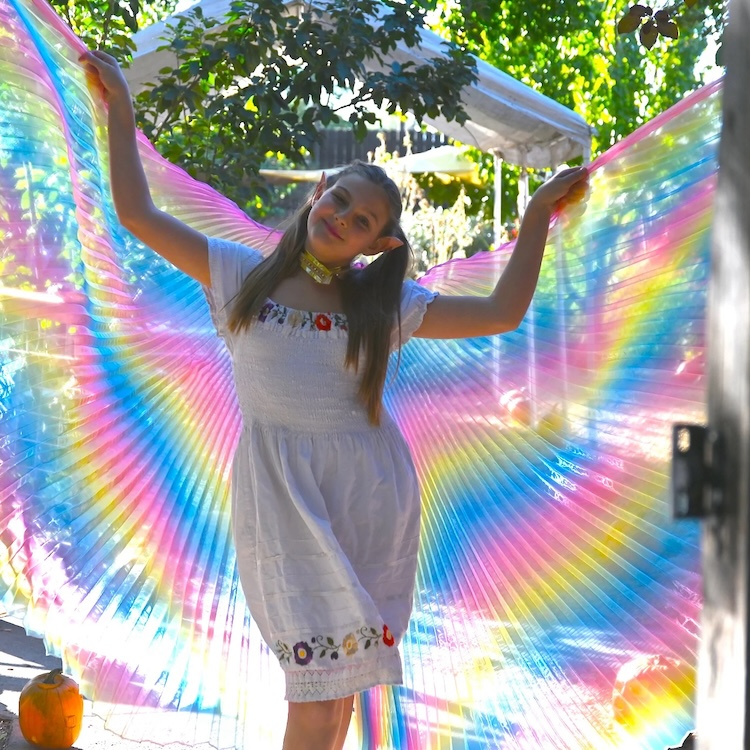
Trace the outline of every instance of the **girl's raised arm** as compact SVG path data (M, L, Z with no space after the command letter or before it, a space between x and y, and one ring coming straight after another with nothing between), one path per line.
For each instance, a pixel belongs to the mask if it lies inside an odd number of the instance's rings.
M538 279L552 213L561 202L569 203L583 200L588 186L588 174L585 167L563 170L543 185L534 193L525 213L513 253L493 292L487 297L440 295L428 307L422 323L414 335L423 338L465 338L492 335L512 330L519 326L530 304Z
M99 89L108 105L108 127L110 158L110 183L115 207L120 223L141 241L178 268L204 285L210 285L207 239L204 235L159 209L154 205L137 148L135 118L129 88L117 61L111 56L101 51L86 52L80 59L85 65L90 85Z

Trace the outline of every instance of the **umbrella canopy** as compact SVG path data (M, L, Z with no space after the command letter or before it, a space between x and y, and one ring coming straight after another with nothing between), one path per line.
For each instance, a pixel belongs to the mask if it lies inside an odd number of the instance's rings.
M432 173L439 179L445 182L455 179L480 185L481 181L479 177L477 164L465 155L465 147L445 145L424 152L412 153L381 165L388 171L394 173ZM299 182L318 182L324 173L331 174L339 171L340 167L321 169L261 169L259 173L271 183Z

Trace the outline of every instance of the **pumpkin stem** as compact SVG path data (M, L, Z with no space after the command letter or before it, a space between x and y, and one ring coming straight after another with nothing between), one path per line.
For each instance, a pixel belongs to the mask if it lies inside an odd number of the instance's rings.
M48 673L45 678L42 682L45 684L54 685L56 681L56 677L62 674L62 668L55 668Z

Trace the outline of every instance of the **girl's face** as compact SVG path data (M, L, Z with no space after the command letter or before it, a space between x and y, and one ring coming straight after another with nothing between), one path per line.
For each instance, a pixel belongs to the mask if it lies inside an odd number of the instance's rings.
M329 266L348 265L358 254L372 255L391 248L394 238L382 237L382 232L389 219L389 207L384 191L365 178L355 173L350 173L338 179L329 189L322 179L316 191L307 224L308 233L306 247L317 259Z

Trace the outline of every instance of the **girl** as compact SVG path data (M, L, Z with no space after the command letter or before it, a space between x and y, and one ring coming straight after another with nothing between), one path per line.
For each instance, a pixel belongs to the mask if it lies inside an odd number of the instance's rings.
M564 170L537 190L526 212L514 252L493 293L487 297L439 297L406 277L410 248L399 224L401 201L398 188L378 166L356 163L320 183L270 258L238 244L207 237L155 208L137 152L133 109L127 84L114 58L100 51L83 55L88 75L108 102L111 187L119 221L139 239L204 286L215 325L230 350L244 425L233 466L232 522L242 585L254 620L285 671L289 711L283 750L340 750L344 743L356 693L379 684L398 684L403 680L397 646L406 630L412 605L419 537L419 494L415 472L405 441L381 404L389 353L413 336L440 338L485 336L515 329L527 311L537 280L551 215L559 203L580 198L586 190L586 169ZM362 269L351 265L359 255L378 257Z

